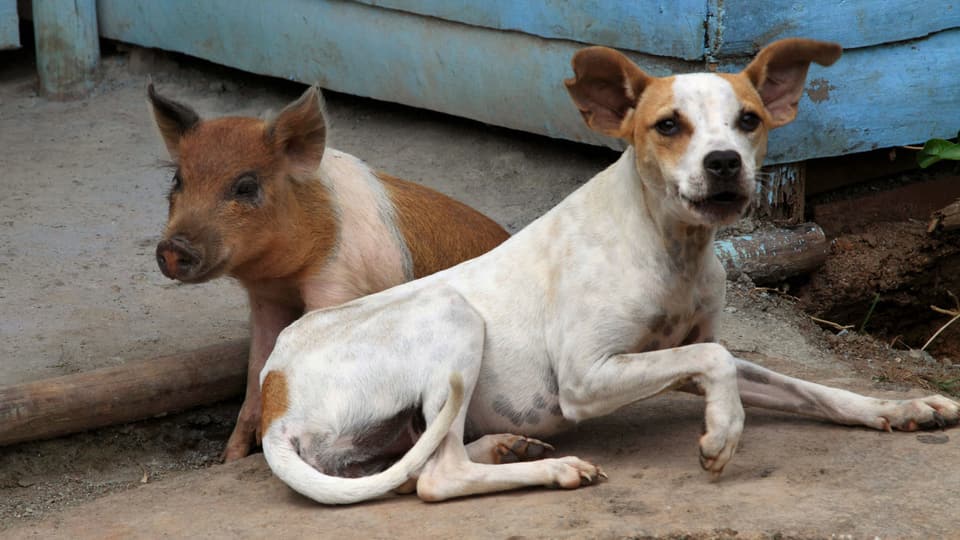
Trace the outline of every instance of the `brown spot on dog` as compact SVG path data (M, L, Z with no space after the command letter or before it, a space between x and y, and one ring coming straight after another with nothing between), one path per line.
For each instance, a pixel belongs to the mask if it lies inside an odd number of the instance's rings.
M375 173L384 184L397 212L398 227L413 259L414 276L419 278L449 267L459 262L475 257L492 249L508 238L509 234L494 221L466 205L445 195L420 185L414 184L384 173ZM450 235L450 223L457 223L462 229L472 231L470 235Z
M655 334L659 334L663 333L663 330L667 323L667 317L666 313L660 313L650 319L648 323L649 328L651 333Z
M278 371L271 371L267 373L261 388L262 398L261 433L265 434L272 423L286 413L289 407L289 401L288 388L285 373Z
M514 408L507 397L503 395L497 395L492 404L492 409L498 414L508 419L513 425L518 427L522 425L524 418L523 413Z
M694 325L690 330L687 335L682 342L682 345L687 345L697 343L700 336L700 329L699 325Z

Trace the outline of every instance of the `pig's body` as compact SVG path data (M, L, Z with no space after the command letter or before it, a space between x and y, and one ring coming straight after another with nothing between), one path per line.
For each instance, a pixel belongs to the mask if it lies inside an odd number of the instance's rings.
M270 123L250 118L224 118L202 121L190 108L156 95L151 86L150 99L161 135L178 167L170 197L170 214L165 234L156 251L160 267L166 276L193 284L228 274L241 282L249 294L252 331L246 397L223 456L228 461L247 455L258 431L260 415L259 375L280 331L307 311L334 306L446 268L490 250L509 236L499 225L467 206L430 189L376 172L354 156L325 147L325 126L317 92L312 88Z

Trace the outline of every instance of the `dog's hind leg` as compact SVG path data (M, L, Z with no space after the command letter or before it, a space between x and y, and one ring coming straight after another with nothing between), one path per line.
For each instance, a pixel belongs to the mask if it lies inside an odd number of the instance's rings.
M805 415L847 425L863 425L882 430L897 429L907 431L942 427L960 422L960 403L942 396L935 395L922 398L899 400L878 399L786 376L741 359L736 359L738 382L741 398L744 404Z
M466 445L466 450L469 458L473 463L501 464L542 459L554 451L554 447L548 443L535 439L513 434L493 434L484 436Z
M556 487L571 489L590 484L599 478L605 476L599 467L576 457L549 458L531 462L498 464L475 463L470 460L462 440L462 434L452 430L421 472L417 485L418 496L425 501L438 501L470 495L503 491L533 486Z

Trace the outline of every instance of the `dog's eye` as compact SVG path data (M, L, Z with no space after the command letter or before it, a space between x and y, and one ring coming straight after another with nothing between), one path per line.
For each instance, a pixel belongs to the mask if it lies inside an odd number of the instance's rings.
M738 120L738 125L740 129L746 132L751 132L759 128L760 120L759 116L751 112L742 112Z
M675 118L668 118L659 121L655 124L655 128L661 135L670 136L677 134L680 128L679 124Z
M251 173L246 173L238 178L233 185L231 194L233 198L244 202L255 203L259 202L261 188L257 177Z

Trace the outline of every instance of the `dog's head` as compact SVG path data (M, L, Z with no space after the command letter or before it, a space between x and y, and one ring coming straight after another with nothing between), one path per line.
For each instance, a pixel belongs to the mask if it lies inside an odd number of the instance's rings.
M621 53L605 47L590 47L575 53L572 63L575 76L564 82L589 128L604 134L625 139L636 150L636 166L641 177L650 187L661 193L665 210L692 224L714 226L731 222L741 214L748 204L755 187L755 175L765 157L768 131L791 122L795 118L810 62L828 66L839 58L842 48L837 44L805 39L791 38L775 42L762 49L742 72L735 74L711 73L686 74L660 78L648 75Z

